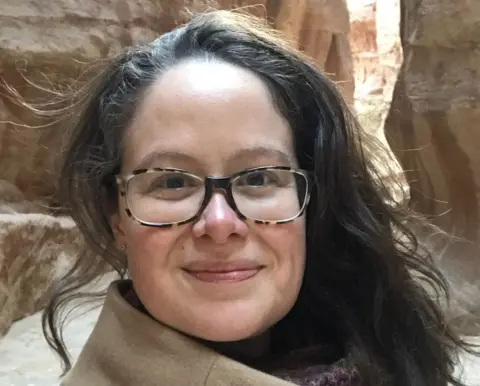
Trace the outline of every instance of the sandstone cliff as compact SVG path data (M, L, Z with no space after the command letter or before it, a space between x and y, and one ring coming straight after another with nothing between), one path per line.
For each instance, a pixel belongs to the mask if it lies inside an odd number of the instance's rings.
M463 311L480 315L480 133L479 126L480 112L480 1L435 0L402 0L401 5L401 38L405 58L398 79L385 129L390 145L399 158L406 172L411 189L411 201L414 208L431 217L436 224L464 240L450 240L449 244L434 235L427 241L436 247L444 270L454 283L454 292L463 303Z
M348 11L344 0L305 0L299 3L283 1L265 3L257 0L233 1L195 1L189 2L140 0L124 2L89 0L74 3L63 0L19 2L12 0L4 0L0 12L0 79L30 101L47 101L55 99L55 92L48 92L44 90L58 90L71 84L93 60L99 60L133 43L149 41L178 24L186 21L190 12L201 11L210 7L231 8L235 6L260 5L250 10L254 13L268 16L278 29L284 30L299 46L316 59L320 67L325 68L339 83L349 101L353 101L352 63L347 36L349 30ZM0 178L12 182L30 199L48 196L55 192L54 179L54 166L61 142L63 128L61 123L49 126L50 120L32 116L14 102L5 90L0 95ZM24 125L46 125L43 127L29 127ZM31 87L32 83L40 87Z

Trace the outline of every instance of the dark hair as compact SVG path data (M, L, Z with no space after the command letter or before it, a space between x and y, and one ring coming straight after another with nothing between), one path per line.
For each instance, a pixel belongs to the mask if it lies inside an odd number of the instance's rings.
M220 60L251 70L265 81L279 110L288 121L294 134L299 167L315 173L316 182L307 212L307 258L304 282L298 300L289 314L272 328L274 355L281 355L329 342L341 348L358 368L365 385L427 386L461 385L452 372L460 349L471 350L448 325L433 294L448 294L446 280L435 267L428 253L423 253L411 228L416 218L401 204L396 204L390 187L385 184L375 165L375 157L384 157L381 147L364 133L332 82L304 56L290 47L261 21L236 12L218 11L197 16L189 23L163 35L152 43L129 48L114 58L92 84L67 144L60 176L60 187L72 216L86 239L89 250L80 256L75 266L57 285L43 316L44 333L48 342L61 357L66 371L70 368L70 362L62 336L61 312L70 301L109 264L122 276L126 275L126 259L115 247L108 217L117 209L117 194L113 176L119 171L122 159L122 136L146 90L163 71L186 59Z

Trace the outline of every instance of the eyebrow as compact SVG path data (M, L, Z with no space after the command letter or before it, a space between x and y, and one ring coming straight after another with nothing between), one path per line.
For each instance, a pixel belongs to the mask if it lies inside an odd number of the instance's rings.
M284 164L281 166L293 166L295 162L292 156L280 150L274 148L262 146L255 146L257 147L248 148L237 151L232 157L229 157L230 161L251 161L260 158L266 158L273 159L274 162ZM143 169L151 167L154 163L162 160L166 160L192 164L197 164L201 162L196 158L185 153L174 151L153 151L142 158L134 169L135 170Z
M151 167L155 162L163 160L168 160L187 163L192 163L194 164L199 162L195 158L187 154L179 152L173 151L154 151L144 156L140 161L134 169L135 170L143 169Z
M268 158L273 159L277 162L285 164L281 166L292 166L295 162L292 156L280 150L274 148L262 146L257 146L255 147L243 149L235 153L232 159L237 160L255 160L255 158Z

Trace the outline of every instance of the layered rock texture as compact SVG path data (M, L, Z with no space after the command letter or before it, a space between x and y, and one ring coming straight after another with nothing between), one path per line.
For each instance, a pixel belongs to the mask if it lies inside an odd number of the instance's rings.
M349 38L353 58L354 80L355 85L354 100L354 108L358 118L366 132L374 136L389 150L389 146L384 133L384 123L392 97L392 92L402 60L402 53L399 32L400 8L399 0L347 0L349 10L351 27ZM403 172L399 164L392 160L378 160L377 167L380 171L384 180L392 187L394 196L398 199L408 196L409 187L403 176ZM392 176L401 183L396 185L389 182Z
M348 37L350 29L349 16L346 0L307 0L289 1L268 1L268 17L272 19L276 28L285 32L292 42L296 42L297 47L316 60L317 64L337 82L347 101L353 104L354 85L352 57Z
M392 98L392 92L402 60L402 52L399 33L400 19L400 0L348 0L351 24L351 31L349 38L353 56L355 89L355 108L366 127L382 135L385 117Z
M450 278L456 283L458 295L467 299L465 312L480 313L480 128L480 1L434 0L403 0L401 4L401 36L404 55L404 60L395 89L392 103L385 129L389 141L406 171L411 188L411 201L414 208L430 216L436 224L464 240L452 240L448 243L438 241L438 237L428 238L441 253L442 265Z
M0 78L27 100L41 102L55 99L55 91L72 83L92 61L104 58L134 43L151 41L160 34L187 20L190 12L202 11L209 8L228 8L258 4L250 12L269 17L278 29L284 30L294 42L317 60L319 66L326 69L339 83L349 101L353 101L352 61L347 36L349 29L348 11L344 0L305 0L298 2L277 1L268 3L256 0L234 1L204 1L178 2L143 0L116 2L93 0L71 2L64 0L17 2L13 0L4 0L0 12ZM61 124L32 128L21 125L47 125L51 121L34 117L19 106L4 91L0 95L0 121L12 121L18 125L0 122L0 178L14 183L29 199L54 193L54 167L64 128Z
M376 20L377 0L349 0L348 3L350 14L351 28L351 32L349 36L354 62L354 75L356 87L355 92L355 96L357 99L366 95L375 95L382 92L382 83L381 68L379 65L379 59L377 39L377 25Z
M0 335L7 331L12 322L31 314L44 306L46 299L46 295L53 281L63 275L71 265L74 257L82 248L82 238L70 217L49 215L48 209L38 203L26 201L22 193L10 183L5 181L0 181L0 190L1 194L0 203Z

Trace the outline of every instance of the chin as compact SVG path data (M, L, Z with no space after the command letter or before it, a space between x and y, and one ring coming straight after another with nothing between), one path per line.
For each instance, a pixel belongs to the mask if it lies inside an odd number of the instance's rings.
M229 328L220 328L216 329L211 329L207 331L199 331L199 333L194 335L200 338L206 340L213 342L231 342L244 340L250 338L259 334L262 332L261 330L244 328L235 329Z
M258 313L235 313L230 314L223 312L221 314L205 313L202 317L198 317L190 319L196 321L190 330L192 334L202 339L214 342L227 342L238 341L250 338L260 334L269 329L275 323L265 319L265 316ZM206 319L204 315L210 315Z

